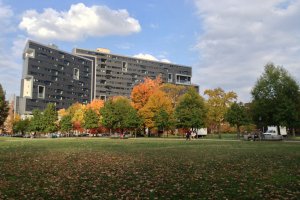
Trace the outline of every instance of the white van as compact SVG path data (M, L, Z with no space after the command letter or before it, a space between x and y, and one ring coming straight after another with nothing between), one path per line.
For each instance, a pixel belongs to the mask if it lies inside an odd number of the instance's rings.
M279 133L277 127L278 126L268 126L268 128L266 132L262 134L267 135L273 135L271 136L278 135L287 136L287 132L286 127L280 126L279 129Z
M191 134L192 138L203 137L207 135L207 128L201 128L199 129L194 129L194 131L190 130L192 131L192 136Z
M283 137L287 136L287 132L286 127L284 127L280 126L278 131L277 126L268 126L267 132L263 133L263 139L266 140L282 140L283 138Z

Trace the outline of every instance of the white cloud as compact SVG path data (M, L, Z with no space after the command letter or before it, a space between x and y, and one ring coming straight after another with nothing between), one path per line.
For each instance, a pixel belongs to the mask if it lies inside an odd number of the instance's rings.
M19 35L13 42L13 44L11 48L11 53L12 53L11 55L16 58L20 59L22 58L22 54L25 47L26 41L27 43L28 38L25 37L21 35Z
M13 16L13 12L10 6L6 5L4 5L0 0L0 26L1 32L2 34L10 32L10 31L14 30L14 28L11 24L11 20Z
M171 63L171 61L167 59L163 58L165 59L161 59L161 62L170 63Z
M139 59L144 59L153 61L157 61L162 62L171 63L168 59L164 58L160 60L154 56L150 54L149 54L140 53L135 55L132 57L141 58Z
M227 1L207 0L195 0L203 31L195 48L199 51L199 56L200 62L193 74L194 81L199 84L202 91L208 88L222 87L226 90L233 90L237 92L241 100L246 101L250 101L250 92L256 81L263 71L263 67L266 63L271 61L277 65L283 65L299 82L300 78L300 14L300 0L291 1L285 0L254 0L250 1L246 0L231 0Z
M65 41L73 41L80 40L86 37L93 36L122 35L127 35L141 31L141 27L138 20L131 17L126 9L112 10L105 6L94 6L88 7L81 3L72 5L68 11L58 11L51 8L44 9L43 13L39 13L35 10L27 10L23 15L22 20L19 25L19 28L25 30L29 35L39 39L53 39Z
M7 19L13 16L13 12L10 7L11 6L4 5L0 0L0 20Z
M6 92L8 99L12 93L16 93L19 89L20 85L20 78L21 74L20 69L21 64L17 61L21 60L21 54L18 58L14 55L15 50L11 49L14 45L11 44L11 39L8 37L15 31L14 24L14 15L13 11L10 6L4 4L0 1L0 30L1 28L0 35L0 83Z
M23 36L18 36L12 43L10 48L6 45L0 47L0 78L1 82L0 82L5 90L8 98L13 94L19 95L20 86L21 82L22 68L22 55L25 44L27 40L28 39Z

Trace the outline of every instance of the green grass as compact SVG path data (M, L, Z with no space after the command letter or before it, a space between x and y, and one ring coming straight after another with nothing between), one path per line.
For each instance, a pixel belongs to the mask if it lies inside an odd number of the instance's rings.
M221 139L236 140L237 140L237 134L235 133L221 133ZM217 134L208 134L208 135L203 138L205 139L219 139L219 135ZM241 138L243 137L241 133Z
M182 139L137 139L117 140L95 138L43 139L32 139L0 138L0 199L150 199L300 199L300 143L294 142L263 142L198 140L186 141Z
M294 136L296 137L291 136L287 139L291 140L300 141L300 136Z

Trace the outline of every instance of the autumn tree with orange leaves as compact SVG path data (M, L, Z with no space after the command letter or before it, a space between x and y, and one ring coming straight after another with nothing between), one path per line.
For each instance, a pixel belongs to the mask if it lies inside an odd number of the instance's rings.
M100 114L100 110L104 105L104 101L100 99L94 99L92 102L86 105L86 109L88 110L90 109L97 113L99 116Z
M148 100L153 93L158 89L159 89L162 82L161 78L159 75L157 78L153 80L147 77L144 80L144 82L139 84L135 86L134 87L131 93L131 98L133 105L135 109L139 110L145 106L148 101Z

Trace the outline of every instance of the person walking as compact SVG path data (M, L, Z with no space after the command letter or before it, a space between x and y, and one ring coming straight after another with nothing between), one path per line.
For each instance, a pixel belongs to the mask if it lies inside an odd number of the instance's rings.
M190 130L189 132L188 130L186 133L186 140L190 140L191 134Z

